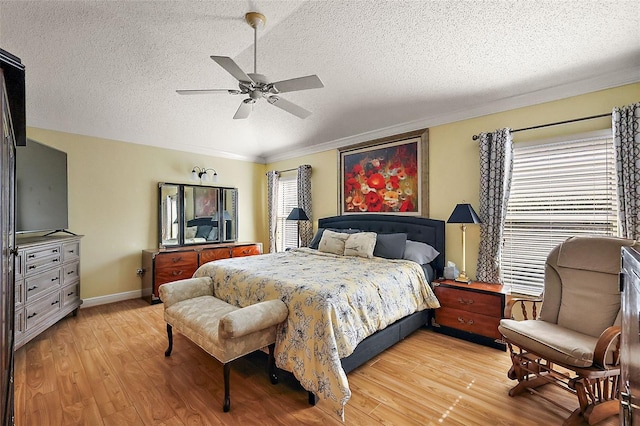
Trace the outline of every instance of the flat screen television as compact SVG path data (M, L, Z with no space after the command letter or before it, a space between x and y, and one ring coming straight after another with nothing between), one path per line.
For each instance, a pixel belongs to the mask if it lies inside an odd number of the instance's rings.
M29 139L28 138L26 146L16 146L16 232L21 233L45 231L62 231L68 228L67 153Z

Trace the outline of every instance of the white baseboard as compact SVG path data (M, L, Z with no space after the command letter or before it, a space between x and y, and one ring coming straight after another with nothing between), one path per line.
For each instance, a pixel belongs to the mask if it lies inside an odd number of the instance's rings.
M142 297L142 290L134 290L136 291L131 291L108 295L104 296L100 296L86 299L83 299L83 303L80 308L85 308L107 304L116 302L138 298Z

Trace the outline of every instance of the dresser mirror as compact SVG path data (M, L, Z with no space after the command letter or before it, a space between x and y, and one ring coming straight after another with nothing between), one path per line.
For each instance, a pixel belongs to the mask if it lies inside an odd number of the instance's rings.
M233 242L237 240L237 188L232 188L181 184L159 183L159 237L160 247L171 247L198 244Z

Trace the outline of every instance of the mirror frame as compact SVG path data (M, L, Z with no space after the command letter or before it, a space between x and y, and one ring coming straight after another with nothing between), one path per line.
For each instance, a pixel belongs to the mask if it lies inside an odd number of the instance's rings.
M204 244L219 244L236 242L238 232L238 207L237 203L238 197L237 188L217 186L170 183L160 182L158 186L158 244L160 248L190 246ZM222 205L223 215L218 215L217 222L217 227L219 231L215 240L195 242L187 242L186 233L188 221L197 219L195 212L196 208L195 197L189 197L194 204L191 210L194 217L187 220L187 193L190 188L195 196L198 189L216 190L214 211L219 211ZM176 197L177 217L171 217L172 225L165 224L166 217L163 207L163 190L167 187L175 187L177 191ZM177 237L175 243L168 243L163 238L163 229L167 228L177 223Z

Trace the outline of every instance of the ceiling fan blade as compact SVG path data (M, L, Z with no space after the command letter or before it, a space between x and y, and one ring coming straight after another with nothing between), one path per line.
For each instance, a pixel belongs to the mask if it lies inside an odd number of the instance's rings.
M252 104L256 102L252 99L245 99L240 105L235 114L233 118L234 119L247 119L250 114L252 110Z
M323 88L324 86L322 82L317 75L311 75L302 77L286 80L275 82L271 84L277 91L277 93L282 93L303 90L318 88Z
M211 58L229 73L239 81L244 82L252 82L252 80L232 59L228 57L220 56L211 56Z
M234 94L240 94L242 91L235 89L198 89L196 90L176 90L177 93L183 95L189 95L208 94L223 93Z
M266 100L271 104L288 112L302 119L304 119L311 115L311 112L295 104L277 96L271 96Z

